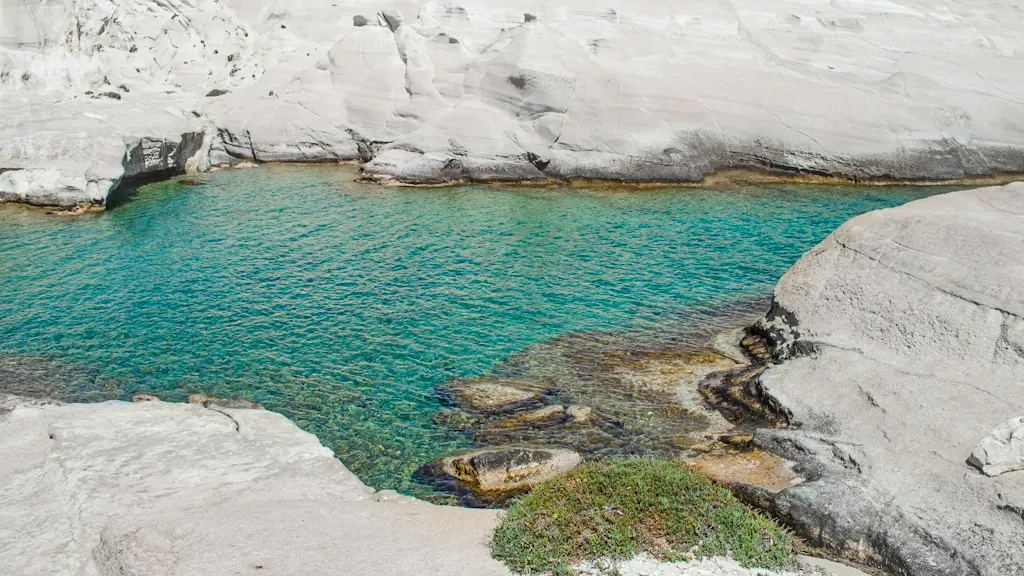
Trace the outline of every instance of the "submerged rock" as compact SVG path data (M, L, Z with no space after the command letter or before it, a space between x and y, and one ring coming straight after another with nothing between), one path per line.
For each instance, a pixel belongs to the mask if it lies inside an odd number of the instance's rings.
M593 410L590 406L572 405L564 410L573 423L585 423L591 421L593 415Z
M1002 423L980 442L967 461L988 476L996 476L1009 472L1024 470L1024 417L1016 417Z
M446 408L439 411L433 415L432 419L434 423L454 430L468 430L480 424L484 419L483 417L464 411L466 410Z
M434 419L451 423L452 428L468 432L474 444L481 448L513 445L546 446L570 449L593 458L624 456L683 458L715 448L718 436L732 431L734 427L715 407L707 403L701 393L702 383L715 374L737 369L737 361L716 350L733 347L731 354L744 361L743 352L735 348L741 333L734 329L729 337L706 333L665 344L638 345L636 338L597 333L567 335L535 345L507 359L497 370L497 374L515 374L513 379L489 378L447 383L438 390L467 413L480 417L473 424L468 417L443 410ZM726 315L741 315L749 323L756 317L744 305L726 311ZM485 403L470 397L471 392L487 398ZM699 347L690 342L704 342Z
M582 462L581 456L575 451L551 448L534 448L504 447L476 451L444 458L421 467L421 477L443 480L443 476L457 481L484 499L504 498L511 494L521 492L541 482L571 471Z
M467 410L485 413L490 413L510 411L537 404L541 401L541 393L536 387L524 382L509 380L501 380L482 379L478 380L455 381L447 384L448 392L455 403Z
M554 405L519 413L486 423L483 429L503 429L530 428L556 425L564 422L569 418L566 407L559 405Z
M255 409L262 410L263 406L250 400L241 398L233 398L229 399L213 397L205 394L191 394L186 401L190 404L199 404L205 407L215 407L233 409Z

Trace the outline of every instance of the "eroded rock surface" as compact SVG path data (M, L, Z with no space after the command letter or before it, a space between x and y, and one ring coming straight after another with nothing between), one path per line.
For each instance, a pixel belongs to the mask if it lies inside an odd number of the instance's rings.
M386 493L373 494L316 440L279 414L261 410L221 408L213 410L197 405L157 402L69 405L0 395L0 573L22 576L109 576L129 574L188 576L203 574L335 574L444 575L462 573L470 565L474 574L508 575L506 567L491 559L486 542L498 519L494 512L436 506Z
M479 503L499 503L510 496L520 493L544 481L566 473L577 467L583 461L579 454L571 450L552 448L503 447L475 451L447 457L421 468L420 475L428 479L444 482L444 477L456 480L476 494Z
M513 5L477 0L448 4L419 0L312 0L288 3L269 0L0 1L0 126L7 137L0 147L0 171L17 171L0 179L2 199L61 205L100 201L127 176L238 161L362 161L368 174L420 183L466 179L594 178L689 181L729 168L754 168L867 179L945 179L1024 170L1024 109L1023 16L1018 6L997 1L929 0L819 2L738 0L705 3L544 1L529 0Z
M763 503L820 544L901 575L1024 575L1024 473L984 476L967 462L977 443L1008 418L1024 411L1024 183L937 196L853 218L801 259L777 284L773 309L757 328L781 363L769 367L758 380L764 398L787 416L791 430L759 430L753 443L799 462L810 481L773 496L763 495Z

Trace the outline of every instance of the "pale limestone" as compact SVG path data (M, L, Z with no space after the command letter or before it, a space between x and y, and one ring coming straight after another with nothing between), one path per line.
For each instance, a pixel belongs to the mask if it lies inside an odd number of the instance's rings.
M1024 473L984 476L967 462L977 443L1010 415L1024 413L1024 189L1021 183L934 196L895 208L872 212L850 220L802 258L777 284L773 309L760 327L770 338L781 363L767 368L759 382L766 399L789 416L791 430L758 430L754 443L798 461L811 480L770 499L776 512L824 544L865 563L880 565L892 572L919 575L971 573L983 576L1024 575Z
M124 169L125 136L181 145L185 134L202 133L201 144L186 161L165 155L153 164L177 171L239 161L363 161L367 173L410 182L586 177L628 180L697 180L709 172L730 168L782 169L861 178L958 178L1024 170L1024 37L1024 14L1018 5L994 0L847 0L825 3L808 0L689 2L601 2L528 0L512 5L482 0L451 2L384 0L377 4L345 0L196 0L117 2L110 0L3 0L0 4L0 126L11 142L0 148L0 167L24 171L0 182L3 198L45 204L100 202L124 179L140 172ZM88 127L81 119L82 110L106 119ZM52 130L27 121L49 117Z
M391 494L375 495L314 438L277 413L260 410L209 409L196 405L155 402L65 405L0 396L0 559L0 574L14 576L110 576L128 574L167 576L249 573L257 568L264 575L334 574L341 575L450 575L472 565L474 574L504 576L510 572L488 554L487 541L498 520L497 512L436 506Z
M969 463L976 467L989 476L996 476L1006 473L1024 470L1024 417L1012 418L998 426L976 446L969 459Z

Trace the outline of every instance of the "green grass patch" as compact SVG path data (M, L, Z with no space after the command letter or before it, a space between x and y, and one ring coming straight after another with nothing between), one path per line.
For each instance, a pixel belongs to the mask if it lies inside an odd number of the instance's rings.
M508 509L491 542L491 554L518 573L533 574L538 573L573 574L572 565L582 561L604 559L628 559L643 551L669 562L730 554L742 565L749 568L782 568L794 563L793 544L788 534L768 518L738 501L729 491L714 484L704 475L680 463L640 459L587 463L567 475L540 485Z

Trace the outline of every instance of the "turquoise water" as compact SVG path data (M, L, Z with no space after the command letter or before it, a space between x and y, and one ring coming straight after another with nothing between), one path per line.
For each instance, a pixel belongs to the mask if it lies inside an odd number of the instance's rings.
M201 186L167 182L140 187L126 203L95 216L65 219L18 207L0 208L0 389L53 395L76 401L105 400L147 391L177 401L194 392L247 397L285 414L316 435L369 485L418 492L410 477L418 465L468 443L466 437L433 424L431 416L440 406L433 387L451 377L479 375L531 345L571 333L598 332L667 337L664 326L709 321L715 308L766 297L785 269L844 220L868 210L896 205L938 191L918 189L775 187L721 190L605 191L468 187L441 189L387 189L355 183L345 169L277 167L212 174Z

